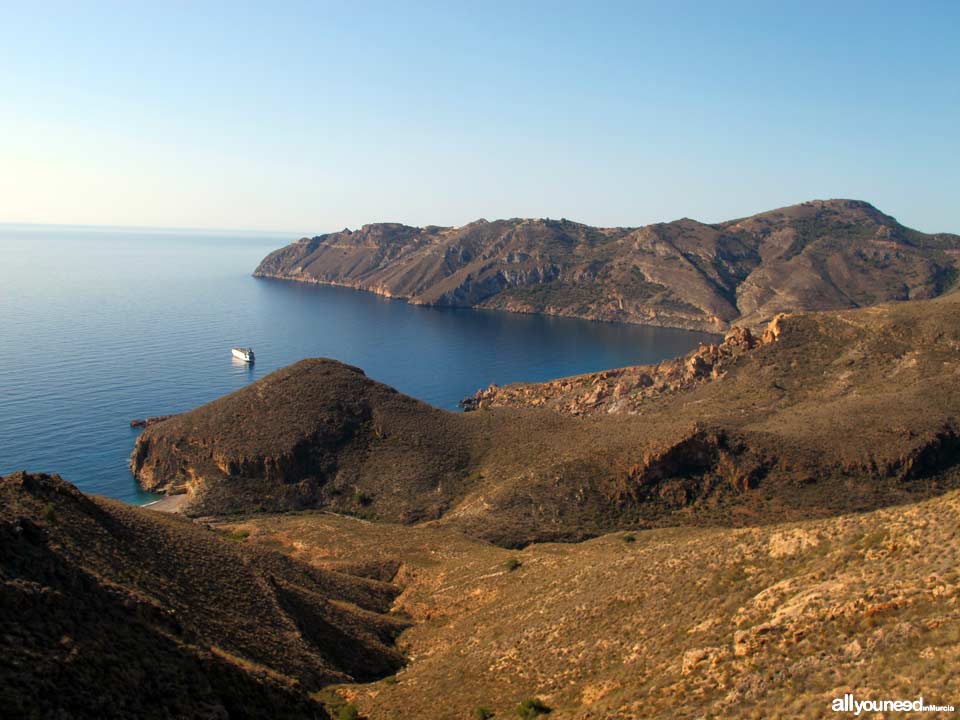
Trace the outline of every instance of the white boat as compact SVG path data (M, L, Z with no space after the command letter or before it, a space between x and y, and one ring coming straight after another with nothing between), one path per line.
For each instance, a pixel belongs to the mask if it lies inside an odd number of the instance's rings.
M247 363L253 363L255 359L254 353L252 348L243 348L235 347L231 349L232 356Z

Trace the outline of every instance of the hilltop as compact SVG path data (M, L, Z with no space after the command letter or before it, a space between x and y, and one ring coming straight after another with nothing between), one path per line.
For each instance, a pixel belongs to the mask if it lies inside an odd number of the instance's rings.
M4 699L4 718L79 717L324 718L328 715L307 694L331 683L370 680L393 673L403 662L392 641L410 623L388 612L400 589L388 582L309 566L261 545L245 546L243 533L225 533L184 519L85 495L57 476L18 473L0 479L0 622L4 628L0 656L0 694Z
M433 408L366 377L359 369L324 359L302 361L209 404L147 428L139 438L130 465L147 489L186 494L185 512L198 515L323 508L381 521L437 524L510 547L544 540L577 540L613 530L684 524L750 525L829 515L918 500L960 485L958 419L960 408L960 295L846 311L777 316L760 338L738 328L723 342L654 368L629 368L537 385L490 389L475 399L479 412L451 413Z
M352 287L425 305L486 308L723 332L733 325L754 326L782 312L866 307L887 301L932 298L945 292L956 279L960 235L928 234L909 229L865 202L852 200L816 200L714 225L686 219L634 228L598 228L566 220L532 219L480 220L461 227L414 227L393 223L381 223L300 240L268 255L253 272L256 276Z

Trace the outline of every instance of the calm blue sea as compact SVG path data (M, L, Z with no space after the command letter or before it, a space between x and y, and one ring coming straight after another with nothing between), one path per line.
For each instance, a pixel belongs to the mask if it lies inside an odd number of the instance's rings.
M59 473L84 490L138 503L152 499L137 489L126 464L138 432L128 427L131 418L180 412L209 401L303 357L328 356L362 367L370 376L435 405L453 410L461 398L488 384L544 379L629 364L654 362L686 352L708 336L689 332L482 311L422 308L356 291L252 278L250 274L264 254L294 239L278 235L0 225L0 475L19 469ZM230 358L232 345L253 345L258 362L251 367Z

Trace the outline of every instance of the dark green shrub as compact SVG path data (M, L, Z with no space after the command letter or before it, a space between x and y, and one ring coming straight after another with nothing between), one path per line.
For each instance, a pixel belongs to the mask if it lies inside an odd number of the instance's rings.
M507 570L511 572L521 567L521 562L516 558L509 558L504 565Z
M478 706L474 711L474 716L475 720L489 720L494 717L495 713L487 707L482 706Z
M245 542L250 535L249 531L243 530L230 531L225 529L222 533L224 537L235 542Z
M636 540L636 536L632 534L628 534L623 536L623 541L627 543L634 543Z
M516 712L517 716L523 720L534 720L540 716L551 713L552 709L540 700L536 698L528 698L519 705Z
M358 711L354 705L348 704L341 708L338 715L338 720L360 720L360 716Z

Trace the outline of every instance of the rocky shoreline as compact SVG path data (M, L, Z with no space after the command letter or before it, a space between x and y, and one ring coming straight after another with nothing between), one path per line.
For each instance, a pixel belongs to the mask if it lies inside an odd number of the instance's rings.
M775 341L780 333L787 315L777 315L757 338L748 328L734 327L720 343L703 344L696 350L685 356L664 361L653 366L636 366L613 369L538 383L520 383L503 387L493 384L460 401L458 405L466 412L498 407L521 406L539 407L549 403L556 410L572 415L582 415L600 412L611 414L633 414L643 401L658 395L690 388L696 384L723 377L726 367L735 361L740 354ZM557 400L563 396L567 403L559 407Z
M146 428L174 417L176 417L176 414L171 414L167 415L153 416L142 419L131 419L129 425L133 428Z

